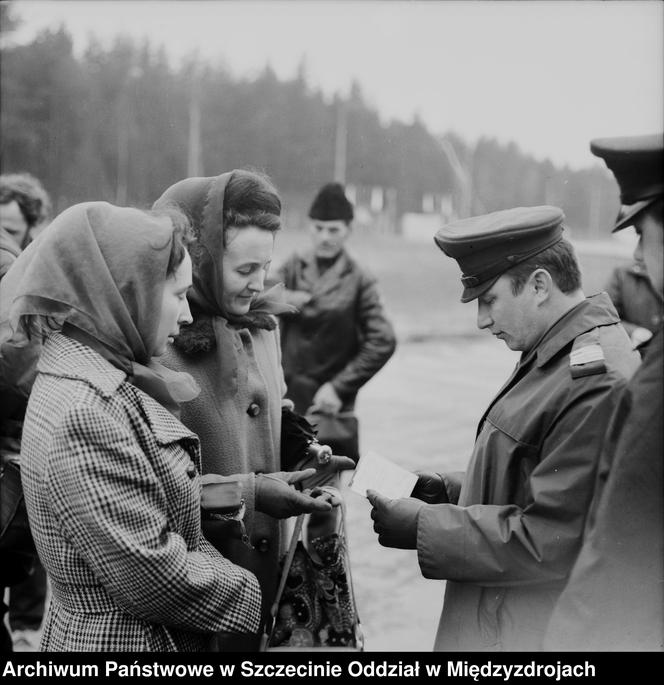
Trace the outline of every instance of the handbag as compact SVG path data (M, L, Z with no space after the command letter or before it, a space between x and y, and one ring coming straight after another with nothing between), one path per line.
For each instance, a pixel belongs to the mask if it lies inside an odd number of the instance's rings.
M363 636L354 595L346 540L344 504L338 506L337 532L310 541L313 550L307 549L303 540L302 532L305 514L298 516L288 550L282 559L280 581L277 592L264 628L260 651L301 651L324 650L363 651Z
M308 413L305 418L312 424L316 432L316 437L319 443L330 446L334 454L348 457L357 463L360 457L359 448L359 422L353 411L347 411L336 414Z
M37 555L29 524L23 493L20 471L18 463L8 459L0 467L0 550L3 559L2 570L0 577L3 586L9 586L20 582L29 576Z

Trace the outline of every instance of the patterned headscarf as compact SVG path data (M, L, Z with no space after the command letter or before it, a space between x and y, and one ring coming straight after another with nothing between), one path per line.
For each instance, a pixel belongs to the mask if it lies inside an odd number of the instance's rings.
M166 279L173 235L173 225L164 218L158 218L136 209L116 207L105 202L89 202L75 205L62 212L19 257L0 284L0 343L28 344L27 333L47 333L55 327L97 351L115 366L128 374L129 380L166 405L192 398L198 393L191 377L173 374L150 358L155 345L160 318L160 304ZM24 330L21 316L30 319L31 331Z

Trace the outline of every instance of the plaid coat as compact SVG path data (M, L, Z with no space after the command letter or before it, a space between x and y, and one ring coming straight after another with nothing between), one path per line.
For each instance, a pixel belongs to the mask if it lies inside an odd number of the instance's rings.
M26 503L38 552L51 582L52 596L42 638L42 649L50 651L184 651L205 649L214 631L252 632L257 629L261 597L255 575L223 558L201 535L200 516L199 439L150 397L126 381L124 375L94 351L60 334L53 334L44 345L24 424L21 464Z

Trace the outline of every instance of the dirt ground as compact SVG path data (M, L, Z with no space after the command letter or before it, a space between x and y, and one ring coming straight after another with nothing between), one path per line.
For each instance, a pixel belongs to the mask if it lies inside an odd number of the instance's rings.
M361 436L361 451L373 450L411 470L420 469L440 471L464 469L471 452L477 423L485 407L509 375L519 356L507 349L503 343L487 335L419 343L400 343L392 359L360 392L358 406ZM380 546L373 531L369 505L366 499L346 488L347 530L354 588L364 635L366 651L428 651L432 649L443 599L444 581L428 580L421 576L415 551L389 549Z

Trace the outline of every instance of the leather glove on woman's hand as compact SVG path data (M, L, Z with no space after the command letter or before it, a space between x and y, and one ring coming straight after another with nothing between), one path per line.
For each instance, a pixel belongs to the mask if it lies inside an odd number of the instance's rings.
M332 506L328 500L312 496L321 493L314 491L312 495L298 491L290 485L299 482L315 474L315 469L307 469L302 471L288 472L279 472L267 474L257 474L255 482L255 509L278 519L286 518L304 513L331 511Z
M417 482L412 491L412 497L419 499L429 504L440 504L449 502L448 494L444 480L440 474L420 471L415 471L418 478Z
M312 471L312 474L301 481L301 485L302 489L313 488L320 485L335 483L335 476L341 471L354 469L356 465L354 461L348 457L336 455L331 455L328 462L319 462L315 456L306 461L303 466L307 467L311 466L314 468L308 468L307 471Z
M417 549L417 527L419 511L425 504L421 501L414 498L408 498L390 499L373 490L367 490L367 497L373 508L370 516L374 522L373 530L378 534L378 542L383 546L404 549Z

